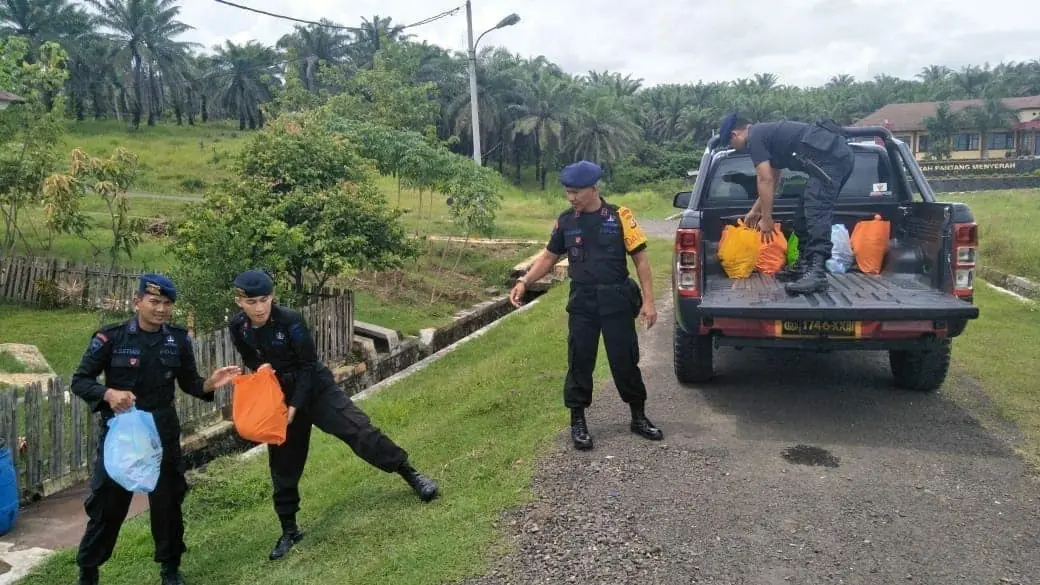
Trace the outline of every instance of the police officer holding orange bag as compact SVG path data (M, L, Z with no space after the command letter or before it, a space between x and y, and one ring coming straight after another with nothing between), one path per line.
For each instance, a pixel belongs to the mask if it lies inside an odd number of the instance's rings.
M278 445L268 445L269 463L274 491L274 507L280 521L282 533L269 556L272 561L281 558L304 537L296 522L300 501L298 485L307 460L312 425L342 440L362 459L385 472L400 474L423 502L437 498L439 487L437 483L421 474L410 465L407 452L396 444L371 423L369 418L336 383L330 369L319 361L311 333L301 314L274 302L274 282L268 274L259 270L249 270L238 275L234 281L236 302L242 310L230 320L229 329L234 345L248 368L256 372L263 364L269 364L277 376L288 406L288 426L285 443Z

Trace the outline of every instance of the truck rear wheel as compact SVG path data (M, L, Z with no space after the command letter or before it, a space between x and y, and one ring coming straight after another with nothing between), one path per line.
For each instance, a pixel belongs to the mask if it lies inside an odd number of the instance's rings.
M714 374L712 340L710 336L704 336L687 332L676 325L674 329L673 347L674 351L673 357L675 376L680 383L702 383L711 380Z
M926 344L922 348L913 350L893 350L889 352L891 370L897 386L904 389L926 392L931 392L936 390L943 384L949 369L952 347L950 339L946 338Z

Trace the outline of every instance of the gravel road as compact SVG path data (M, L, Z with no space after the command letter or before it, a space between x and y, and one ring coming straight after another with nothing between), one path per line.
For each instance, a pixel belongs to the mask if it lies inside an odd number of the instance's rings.
M588 416L596 448L589 453L572 450L567 432L559 436L554 452L539 462L535 484L536 501L503 517L502 525L514 549L485 576L465 582L469 585L511 585L543 583L634 584L926 584L1040 584L1040 486L1013 453L1014 429L984 430L971 414L940 393L929 396L892 389L885 354L807 354L724 349L717 357L718 379L699 388L678 386L671 365L672 306L662 299L660 323L642 336L643 369L650 393L648 415L667 435L662 443L647 442L627 431L627 411L610 384L599 392ZM966 380L953 380L970 396L982 397Z

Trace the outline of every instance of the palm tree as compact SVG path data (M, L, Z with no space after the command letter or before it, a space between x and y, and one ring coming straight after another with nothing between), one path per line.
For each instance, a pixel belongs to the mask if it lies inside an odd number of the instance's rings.
M980 149L983 153L988 150L985 141L989 132L993 130L1007 129L1019 121L1016 113L1003 104L998 98L986 98L981 106L970 106L965 109L962 114L966 123L971 124L974 128L979 130L980 136Z
M610 165L626 155L639 140L639 128L627 115L618 97L610 94L603 94L578 108L573 122L573 129L568 139L569 150L575 160L583 159L593 161L609 169Z
M382 18L376 14L370 22L367 18L362 18L362 24L358 27L348 29L355 37L350 49L354 62L359 67L373 67L376 53L388 42L399 42L409 40L413 36L404 34L405 27L401 25L391 25L392 17Z
M0 5L0 37L19 36L26 38L30 45L29 61L34 62L36 48L42 43L48 41L61 41L68 37L85 32L84 23L89 30L89 16L78 6L66 0L1 0Z
M959 112L953 112L947 103L943 102L937 105L936 115L924 118L924 124L929 133L929 157L936 159L944 159L950 157L952 137L962 125L962 117Z
M175 0L86 0L98 11L97 20L100 25L110 30L105 36L120 46L115 59L131 64L134 80L133 127L139 128L144 105L145 69L149 70L150 91L155 92L155 75L166 75L175 80L178 74L172 70L174 63L186 55L190 44L176 41L172 38L194 28L176 19L180 12L180 7ZM149 107L149 123L154 123L154 109Z
M218 101L228 114L233 112L238 115L240 129L263 127L263 116L259 105L272 99L278 82L276 76L280 73L279 58L275 50L256 41L250 41L243 45L239 45L227 40L224 45L214 47L215 54L210 60L210 67L207 78L212 87L219 95Z
M295 26L293 32L285 35L277 42L276 47L280 49L295 48L299 59L300 77L304 81L305 89L313 93L318 91L316 76L319 62L338 64L348 56L349 46L352 36L340 30L334 22L324 18L320 21L322 25Z
M542 190L546 190L546 157L559 149L564 138L564 123L570 114L578 94L577 87L570 79L544 71L536 70L531 78L527 80L522 90L523 96L522 103L512 106L519 116L513 124L513 136L520 135L532 137L536 146L536 171Z

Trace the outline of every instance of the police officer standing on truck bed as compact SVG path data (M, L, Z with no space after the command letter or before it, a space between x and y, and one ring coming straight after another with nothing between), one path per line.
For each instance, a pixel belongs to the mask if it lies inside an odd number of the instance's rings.
M281 524L282 533L269 556L272 561L282 557L304 537L295 522L300 500L298 486L308 455L312 424L343 441L366 462L386 472L400 474L424 503L438 496L438 485L415 470L408 462L408 454L373 425L368 417L336 383L330 369L319 361L312 336L300 313L274 303L274 282L268 274L259 270L249 270L238 275L234 281L236 301L242 311L231 318L229 329L234 344L247 367L254 371L264 364L270 364L277 376L288 405L289 425L283 445L268 445L269 464L273 486L274 507Z
M656 321L650 264L646 251L647 240L630 209L609 204L601 196L597 186L602 173L600 167L588 160L565 166L559 175L573 209L563 212L554 223L549 241L545 249L511 291L511 302L519 307L528 284L539 280L552 269L563 254L567 254L569 275L571 282L567 310L569 314L568 370L564 386L564 405L571 410L571 434L576 449L586 450L594 447L583 411L592 404L593 376L601 330L612 375L622 400L630 406L632 432L651 440L663 440L663 433L649 421L644 412L647 393L638 364L639 352L635 321L637 315L651 328ZM642 289L629 277L625 254L632 256Z
M161 563L161 581L163 585L183 585L178 565L185 550L181 507L187 491L180 441L181 428L175 407L174 381L186 393L206 401L213 401L213 390L230 382L241 370L236 366L220 367L205 381L198 373L191 340L185 327L168 323L177 294L174 284L162 275L147 274L140 277L139 290L134 300L137 315L127 321L102 327L93 336L77 370L72 377L71 390L101 416L101 431L90 493L84 504L89 520L79 547L77 562L80 568L79 585L98 585L99 567L110 558L133 495L107 476L103 460L107 422L116 414L133 407L152 413L160 438L163 453L157 485L149 495L151 529L155 545L154 561ZM103 372L106 383L100 384L96 378Z
M825 264L832 252L831 229L834 208L839 194L853 171L854 155L844 138L840 127L829 121L820 121L814 124L786 121L753 124L735 114L729 114L723 119L720 129L721 146L729 144L739 151L747 150L756 169L758 198L746 218L747 225L758 227L767 243L772 240L774 226L773 215L775 191L779 184L781 168L805 172L809 178L796 211L794 228L799 240L799 259L776 275L776 279L787 282L785 289L790 294L806 294L826 291L828 287Z

